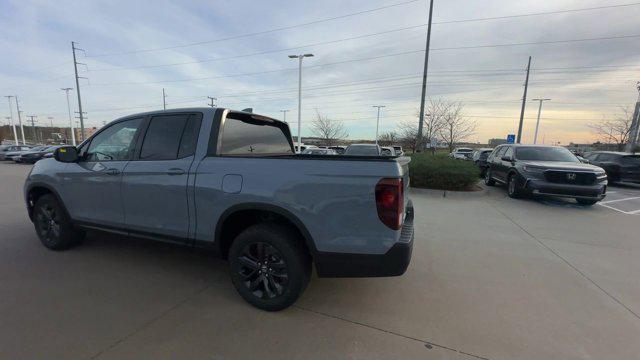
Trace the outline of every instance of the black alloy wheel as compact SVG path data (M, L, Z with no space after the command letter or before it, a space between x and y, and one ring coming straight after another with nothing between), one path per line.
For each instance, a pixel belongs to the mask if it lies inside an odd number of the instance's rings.
M243 249L241 254L237 259L240 264L236 270L243 280L243 284L248 291L258 298L263 299L272 299L282 295L285 291L288 285L289 277L287 265L283 258L282 254L274 247L264 242L249 243Z

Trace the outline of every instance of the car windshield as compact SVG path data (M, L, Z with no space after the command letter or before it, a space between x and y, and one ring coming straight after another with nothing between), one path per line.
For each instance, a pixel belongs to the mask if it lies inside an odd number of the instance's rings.
M579 160L567 149L559 147L518 147L516 150L516 159L521 160L547 161L570 162L579 162Z
M375 156L379 155L379 150L377 146L373 145L350 145L345 152L345 155L354 155Z

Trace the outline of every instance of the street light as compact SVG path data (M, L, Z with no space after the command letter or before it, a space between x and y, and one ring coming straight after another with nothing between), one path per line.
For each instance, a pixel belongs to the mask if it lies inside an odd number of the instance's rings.
M71 114L69 98L69 91L74 89L72 88L62 88L60 89L66 92L66 96L68 108L68 112L70 129L72 140L73 147L74 146L76 146L76 141L75 137L74 130L73 122Z
M383 108L387 106L381 105L375 105L374 108L377 108L377 116L376 129L375 144L378 145L378 134L379 126L380 112L380 108Z
M532 101L539 101L539 108L536 125L533 144L537 144L537 140L539 125L541 113L542 105L544 101L549 101L552 99L546 98L540 98L538 99L532 99Z
M299 55L289 55L288 57L292 59L299 59L299 77L298 100L298 130L297 128L298 136L298 143L297 152L300 153L301 143L301 97L302 67L302 62L304 57L313 57L313 54L303 54Z

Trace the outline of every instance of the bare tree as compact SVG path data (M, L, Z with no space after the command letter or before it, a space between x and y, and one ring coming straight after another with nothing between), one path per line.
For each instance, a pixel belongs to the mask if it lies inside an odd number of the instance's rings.
M396 144L398 141L398 134L394 131L390 131L383 133L379 136L378 143L382 146L390 146Z
M463 113L463 105L459 102L453 102L449 103L445 103L446 107L441 113L441 117L442 125L438 132L442 141L448 146L450 152L456 144L464 140L474 134L477 126L476 122L464 117Z
M627 107L621 107L621 113L614 120L606 120L602 122L588 124L588 126L595 132L602 142L609 144L616 144L618 151L622 151L625 145L629 140L632 122L633 112Z
M430 99L426 109L423 127L423 143L431 143L431 139L438 139L439 133L443 126L443 118L453 103L438 99ZM419 108L416 112L416 116L419 116Z
M336 120L330 120L327 116L323 116L320 112L316 110L316 116L311 125L312 133L319 138L320 138L324 146L329 146L333 145L338 141L348 138L348 133L342 121Z
M399 143L406 149L410 149L414 152L416 152L418 145L418 125L416 121L412 121L410 122L403 122L398 125Z

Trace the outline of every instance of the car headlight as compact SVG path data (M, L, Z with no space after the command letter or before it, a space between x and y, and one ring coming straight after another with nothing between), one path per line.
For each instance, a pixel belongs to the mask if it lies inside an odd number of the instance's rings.
M522 168L524 172L526 172L532 174L537 174L542 175L545 170L545 168L538 167L529 165L524 165Z

